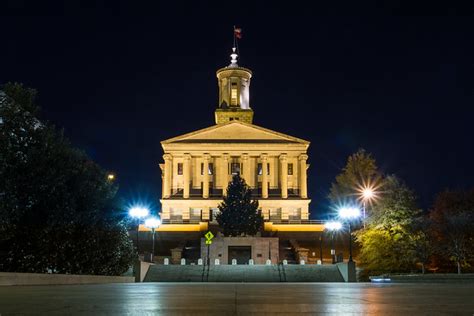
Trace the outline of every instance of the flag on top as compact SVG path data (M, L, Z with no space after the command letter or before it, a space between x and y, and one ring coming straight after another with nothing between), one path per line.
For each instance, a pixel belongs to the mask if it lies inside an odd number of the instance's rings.
M237 39L241 39L242 37L242 29L240 28L235 28L234 26L234 35Z

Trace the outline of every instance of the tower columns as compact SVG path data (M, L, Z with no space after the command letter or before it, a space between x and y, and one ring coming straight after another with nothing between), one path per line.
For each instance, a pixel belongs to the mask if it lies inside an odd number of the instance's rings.
M190 165L191 155L187 154L184 155L183 170L183 187L184 185L183 192L183 198L187 199L188 197L189 199L190 189L191 170Z
M203 188L202 197L204 198L208 198L209 196L209 165L210 155L208 154L206 154L202 157L204 158L203 169Z
M261 162L262 166L262 198L268 198L268 179L267 175L268 171L267 160L267 156L266 154L262 154L260 157Z
M298 157L300 166L300 170L299 175L300 175L299 180L299 189L300 197L303 198L307 198L307 162L308 156L305 154L303 154Z
M280 182L281 192L281 197L283 198L287 198L288 196L288 167L287 158L286 154L281 154L279 158L281 166L280 168L281 172Z
M172 175L172 155L170 154L164 154L163 157L165 163L164 172L163 192L164 198L169 198L171 195Z

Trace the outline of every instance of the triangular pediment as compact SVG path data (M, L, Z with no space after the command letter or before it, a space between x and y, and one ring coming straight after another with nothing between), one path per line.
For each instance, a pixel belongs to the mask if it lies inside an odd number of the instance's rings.
M162 144L181 143L268 143L288 143L309 145L308 141L284 134L275 131L251 124L246 123L239 121L230 121L230 122L216 125L189 133L163 141Z

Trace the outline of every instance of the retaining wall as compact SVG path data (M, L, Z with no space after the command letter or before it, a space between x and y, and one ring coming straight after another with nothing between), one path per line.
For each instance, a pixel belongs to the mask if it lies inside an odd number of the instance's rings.
M114 283L130 283L135 281L135 277L111 276L83 275L50 274L30 273L18 273L0 272L0 285L55 285L78 284L91 284Z

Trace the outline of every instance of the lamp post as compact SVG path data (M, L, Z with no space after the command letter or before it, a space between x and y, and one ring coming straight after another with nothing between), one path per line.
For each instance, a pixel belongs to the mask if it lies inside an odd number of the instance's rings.
M151 262L155 261L154 260L155 246L155 231L161 224L161 220L155 217L151 217L145 220L145 226L152 229L152 243Z
M367 187L362 190L361 196L363 204L363 224L365 229L366 221L366 206L368 201L370 202L374 197L375 199L375 194L374 189L370 187Z
M136 242L137 244L137 253L139 257L139 230L140 220L145 217L149 215L149 211L147 208L143 207L136 206L129 209L129 215L136 220L137 224Z
M325 224L325 229L331 231L331 250L332 264L335 264L336 262L336 253L334 241L334 234L342 228L342 224L340 222L334 221L330 221Z
M339 216L339 217L343 219L348 222L349 230L349 262L353 262L352 251L352 226L351 224L352 220L356 219L361 216L360 211L360 209L356 207L342 207L338 210Z

